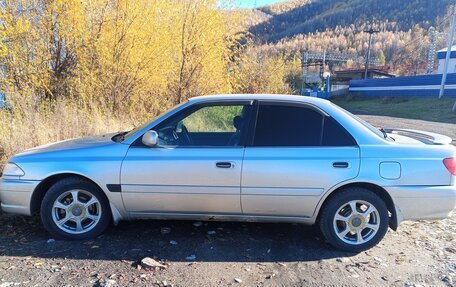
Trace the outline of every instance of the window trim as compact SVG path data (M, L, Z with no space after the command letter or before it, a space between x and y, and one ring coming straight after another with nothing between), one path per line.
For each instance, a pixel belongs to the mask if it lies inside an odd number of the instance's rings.
M283 100L257 100L254 104L254 108L252 114L253 122L248 131L249 133L249 138L246 147L253 148L288 148L292 149L301 148L340 148L355 147L359 147L359 146L355 138L333 117L323 110L317 106L310 103L302 102L292 102ZM258 146L254 145L254 141L258 119L259 108L263 105L300 107L307 108L313 110L322 115L322 124L320 134L320 145L314 146L288 146L284 145L276 146ZM338 126L342 128L346 135L353 139L354 145L339 146L329 145L322 145L323 143L325 122L326 118L331 118Z
M240 100L235 99L231 100L226 100L222 101L216 100L202 102L196 103L185 108L177 112L162 120L153 126L148 130L156 130L157 127L166 121L171 120L175 118L181 117L182 114L188 116L200 109L207 107L216 106L232 106L237 105L250 106L250 110L248 113L246 125L248 127L241 134L241 143L237 146L194 146L196 145L188 146L157 146L152 148L165 148L171 149L182 148L217 148L221 149L226 148L245 148L246 144L246 140L247 136L250 131L250 127L252 120L252 116L254 101L252 100ZM132 148L151 148L143 144L142 140L144 133L134 141L130 146Z

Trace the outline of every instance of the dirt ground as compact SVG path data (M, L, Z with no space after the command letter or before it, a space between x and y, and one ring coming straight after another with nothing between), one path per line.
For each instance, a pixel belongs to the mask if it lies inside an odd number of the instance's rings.
M334 250L325 243L317 228L291 224L240 223L177 221L146 221L122 222L116 227L110 227L105 234L94 240L78 241L54 241L42 227L38 219L0 214L0 287L13 286L454 286L456 278L456 217L434 222L407 222L402 224L397 232L390 230L380 244L367 252L352 254ZM456 124L437 123L376 116L362 115L365 119L378 126L415 128L447 134L456 138ZM145 270L137 264L145 257L152 257L166 265L165 269Z

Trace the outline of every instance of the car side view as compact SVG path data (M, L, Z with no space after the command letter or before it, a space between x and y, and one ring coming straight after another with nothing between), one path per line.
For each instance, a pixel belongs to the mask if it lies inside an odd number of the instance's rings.
M141 218L162 219L255 221L318 224L327 241L338 249L357 252L373 247L383 238L389 227L395 231L403 220L438 219L450 216L456 206L456 147L451 145L452 139L443 135L415 130L391 129L377 129L329 101L310 97L279 95L220 95L193 98L151 121L128 132L64 141L27 150L12 157L6 165L0 180L0 198L2 211L27 215L40 214L43 225L50 233L59 238L76 239L90 238L101 234L111 222Z

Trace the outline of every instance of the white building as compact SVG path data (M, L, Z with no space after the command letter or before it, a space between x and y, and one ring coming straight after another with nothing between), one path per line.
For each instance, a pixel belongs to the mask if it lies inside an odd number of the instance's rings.
M439 50L437 53L437 57L439 61L438 72L438 74L443 74L445 62L447 48L446 48ZM456 46L453 46L451 50L450 58L448 68L448 73L456 73Z

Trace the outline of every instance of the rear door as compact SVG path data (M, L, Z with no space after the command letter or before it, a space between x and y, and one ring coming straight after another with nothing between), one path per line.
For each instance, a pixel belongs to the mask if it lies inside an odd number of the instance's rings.
M290 216L311 217L323 193L338 183L354 178L358 174L360 159L359 149L356 142L350 134L332 118L317 108L306 104L292 104L276 102L260 102L256 112L256 123L251 142L245 151L241 187L241 200L244 214L268 216Z

